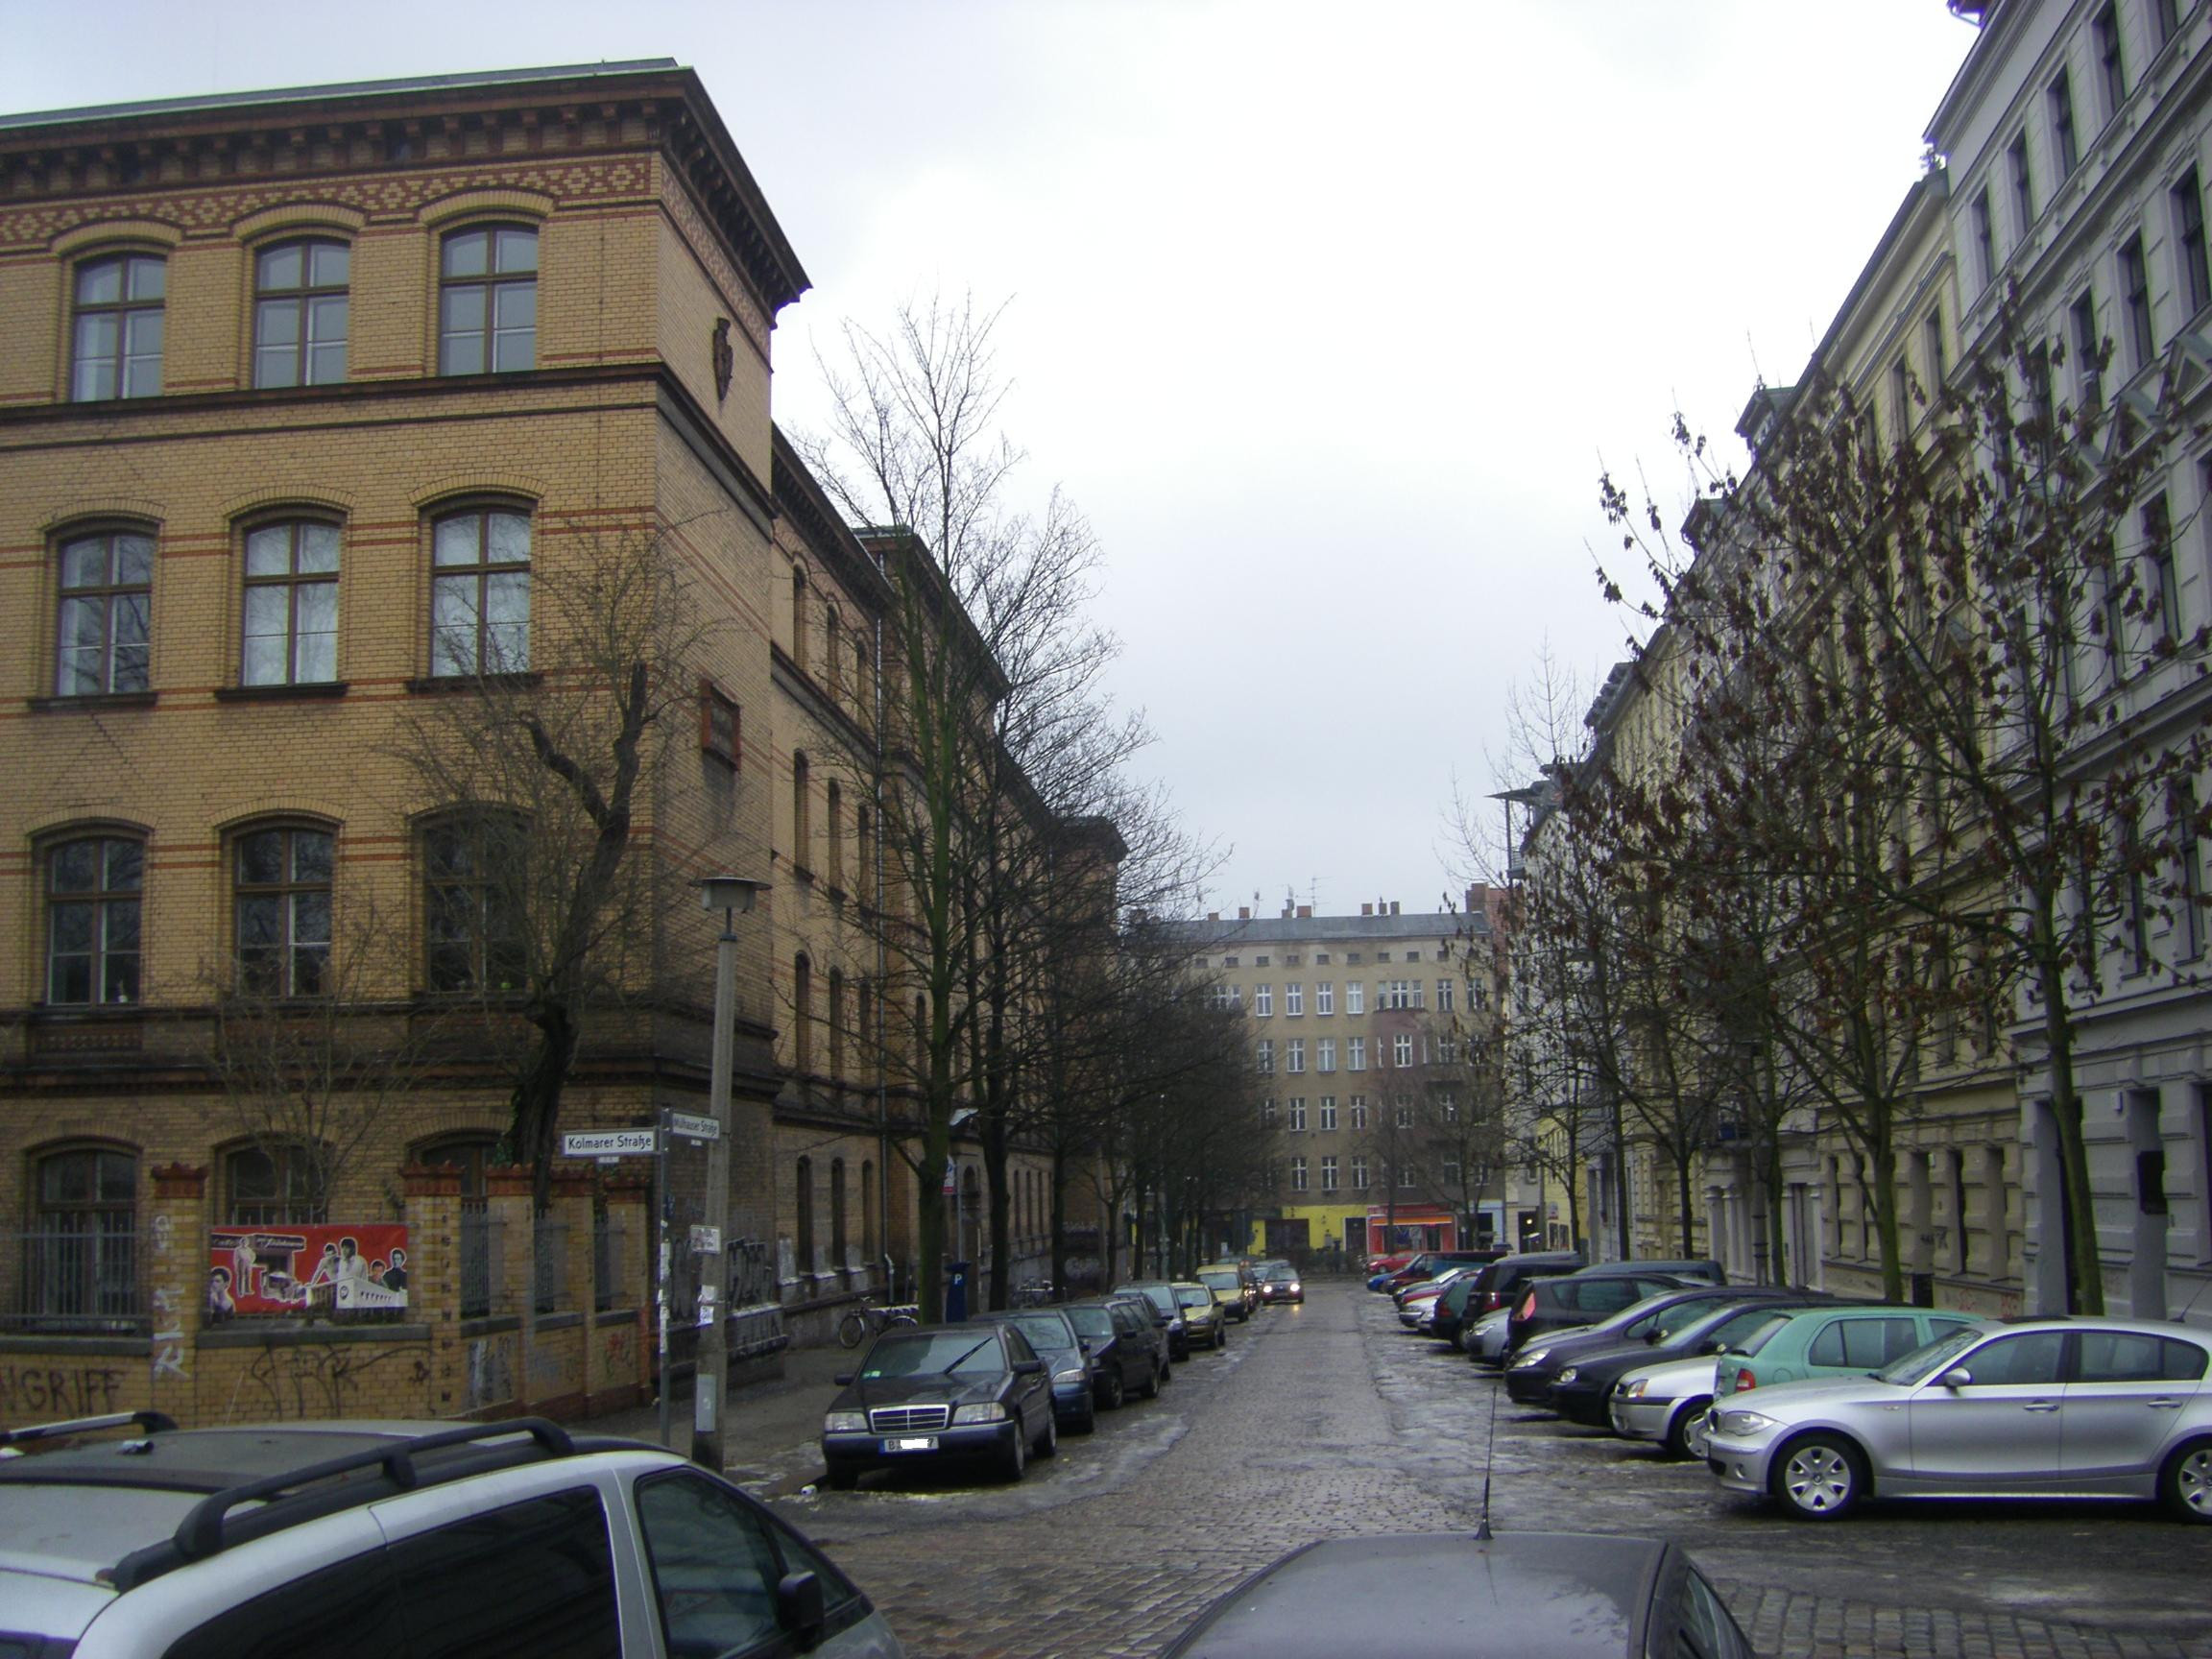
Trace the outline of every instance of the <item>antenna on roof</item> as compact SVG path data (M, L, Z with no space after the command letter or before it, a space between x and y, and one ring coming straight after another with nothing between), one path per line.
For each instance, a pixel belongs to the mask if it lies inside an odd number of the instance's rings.
M1497 1384L1491 1389L1489 1422L1486 1434L1485 1460L1480 1512L1474 1537L1479 1542L1492 1541L1494 1535L1491 1523L1491 1481L1495 1454L1495 1434L1498 1396L1503 1386L1502 1372Z

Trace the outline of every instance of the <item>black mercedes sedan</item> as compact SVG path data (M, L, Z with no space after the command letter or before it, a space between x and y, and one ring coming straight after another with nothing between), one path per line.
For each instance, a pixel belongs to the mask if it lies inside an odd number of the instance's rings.
M956 1459L989 1460L1008 1479L1020 1480L1030 1455L1048 1456L1057 1449L1057 1430L1047 1368L1017 1327L1003 1322L893 1328L878 1334L864 1355L857 1371L837 1376L840 1390L825 1415L822 1441L828 1486L850 1490L867 1471Z

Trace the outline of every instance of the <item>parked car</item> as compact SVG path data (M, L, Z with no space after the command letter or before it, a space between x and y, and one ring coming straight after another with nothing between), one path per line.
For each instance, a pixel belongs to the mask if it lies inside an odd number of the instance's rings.
M1462 1329L1459 1341L1462 1348L1476 1362L1496 1366L1503 1364L1511 1317L1509 1310L1502 1309L1485 1314L1478 1321Z
M1164 1337L1150 1316L1150 1303L1142 1314L1124 1299L1093 1299L1065 1304L1063 1310L1091 1352L1097 1404L1105 1409L1118 1409L1129 1395L1157 1398L1167 1365Z
M1557 1361L1546 1403L1566 1419L1589 1427L1607 1427L1614 1384L1628 1372L1675 1358L1713 1357L1735 1341L1746 1339L1772 1323L1775 1312L1834 1304L1830 1298L1814 1293L1780 1290L1767 1294L1745 1294L1750 1287L1739 1287L1734 1298L1678 1303L1654 1318L1651 1329L1637 1339L1622 1345L1585 1349Z
M1713 1659L1754 1659L1751 1647L1711 1584L1678 1547L1664 1542L1606 1535L1506 1532L1488 1538L1463 1533L1344 1536L1309 1545L1277 1560L1214 1602L1165 1654L1165 1659L1333 1659L1372 1648L1382 1629L1394 1652L1488 1659L1629 1659L1694 1654Z
M1081 1434L1095 1429L1097 1377L1095 1364L1076 1327L1065 1310L1056 1307L1014 1310L978 1315L978 1321L1008 1322L1018 1329L1048 1369L1054 1410L1062 1427Z
M1228 1306L1210 1286L1198 1282L1176 1282L1171 1286L1181 1310L1191 1350L1207 1347L1218 1352L1227 1346Z
M1745 1339L1722 1359L1716 1376L1716 1396L1802 1380L1870 1372L1941 1336L1988 1323L1964 1314L1876 1304L1806 1311Z
M1262 1302L1278 1305L1287 1302L1303 1303L1303 1284L1299 1274L1289 1262L1277 1259L1257 1263L1256 1272L1260 1284Z
M1106 1299L1121 1301L1151 1326L1158 1351L1160 1382L1164 1384L1171 1380L1174 1355L1170 1340L1170 1316L1155 1300L1139 1290L1118 1290L1110 1293ZM1179 1320L1179 1311L1174 1317Z
M1174 1360L1188 1360L1192 1353L1191 1338L1180 1301L1170 1281L1123 1284L1116 1287L1116 1294L1140 1296L1151 1304L1162 1316L1168 1357Z
M2202 1386L2212 1356L2212 1334L2182 1324L2076 1318L1973 1326L1913 1351L1874 1374L1793 1382L1721 1398L1713 1408L1708 1462L1723 1488L1769 1496L1791 1517L1839 1519L1867 1499L1922 1497L2162 1499L2178 1518L2212 1525L2212 1393Z
M1370 1288L1380 1288L1379 1285L1373 1283L1374 1278L1393 1273L1414 1258L1419 1252L1411 1250L1402 1250L1369 1257L1365 1263L1365 1270L1370 1276Z
M1508 1323L1507 1353L1518 1356L1535 1336L1569 1327L1589 1325L1663 1291L1690 1287L1692 1283L1671 1273L1626 1271L1598 1275L1579 1274L1538 1280L1523 1287Z
M1580 1270L1586 1263L1581 1254L1571 1252L1539 1252L1505 1257L1489 1264L1478 1275L1464 1305L1463 1322L1470 1323L1492 1311L1511 1309L1521 1288L1531 1279L1567 1275Z
M243 1653L357 1656L469 1652L634 1654L806 1650L839 1659L893 1659L902 1650L864 1594L802 1535L734 1486L665 1450L613 1437L578 1434L540 1418L485 1423L311 1421L185 1431L150 1411L14 1430L0 1441L55 1448L0 1461L0 1652L222 1659Z
M1394 1303L1402 1308L1407 1299L1415 1297L1430 1297L1439 1294L1452 1284L1462 1278L1479 1272L1485 1263L1474 1262L1445 1262L1436 1264L1428 1270L1430 1276L1407 1281L1388 1291Z
M840 1390L825 1414L822 1442L829 1486L850 1490L869 1471L956 1459L989 1460L1009 1479L1021 1479L1030 1455L1050 1456L1057 1449L1057 1426L1046 1367L1019 1329L1006 1323L975 1322L885 1330L867 1348L856 1371L836 1377Z
M1605 1353L1648 1357L1654 1344L1667 1342L1682 1330L1748 1300L1789 1301L1801 1306L1808 1294L1780 1287L1727 1287L1694 1286L1662 1290L1632 1303L1580 1330L1555 1332L1532 1339L1515 1353L1506 1373L1508 1398L1519 1404L1552 1404L1551 1393L1565 1369ZM1598 1413L1588 1421L1603 1422L1603 1400L1599 1397Z
M1195 1277L1221 1294L1231 1305L1231 1315L1239 1322L1247 1322L1260 1303L1258 1281L1247 1264L1236 1261L1206 1264L1197 1269Z
M1626 1439L1655 1441L1671 1455L1705 1459L1709 1410L1714 1399L1716 1357L1699 1354L1633 1367L1616 1382L1608 1403L1609 1420L1615 1433ZM1765 1316L1771 1323L1787 1315L1769 1310Z
M1505 1256L1503 1249L1484 1247L1478 1249L1421 1252L1391 1271L1375 1275L1370 1281L1370 1287L1393 1292L1408 1285L1436 1278L1440 1269L1456 1264L1483 1265Z

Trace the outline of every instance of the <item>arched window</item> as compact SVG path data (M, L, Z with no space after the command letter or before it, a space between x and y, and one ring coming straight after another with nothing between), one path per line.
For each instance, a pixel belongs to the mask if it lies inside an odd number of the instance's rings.
M857 980L855 988L855 1010L854 1025L855 1047L860 1063L861 1082L872 1085L878 1074L875 997L872 983L865 975Z
M349 305L349 247L341 241L318 238L284 242L266 249L256 255L253 381L255 387L286 387L338 383L346 379Z
M150 689L150 622L155 543L151 534L118 528L77 536L62 542L59 551L59 597L54 694L62 697L138 693Z
M326 1176L307 1147L280 1142L267 1145L256 1144L229 1150L222 1158L222 1199L224 1218L232 1225L266 1226L318 1224L326 1220Z
M856 637L854 643L854 667L853 692L858 704L860 716L865 720L872 713L872 689L870 678L870 651L863 639Z
M530 664L531 520L527 514L514 509L482 508L446 515L434 523L430 667L433 678L526 672Z
M529 370L534 366L537 304L538 231L530 227L503 225L464 229L445 236L442 248L440 309L440 373L447 375Z
M795 957L793 988L793 1069L796 1080L803 1086L812 1068L812 992L810 960L804 952Z
M807 635L807 581L803 568L793 567L791 593L792 616L791 647L793 662L804 671L808 667Z
M280 998L312 997L327 990L332 932L333 835L320 828L257 828L236 835L232 849L234 925L239 989L249 994Z
M75 268L71 398L78 401L157 396L161 389L166 260L155 254L124 253L90 259Z
M832 701L840 701L843 695L841 647L842 643L840 613L836 605L826 606L824 631L827 685Z
M840 784L832 781L826 787L826 819L829 883L833 889L842 890L844 886L844 864L842 839L842 800Z
M854 811L854 868L853 879L854 888L865 903L873 898L875 888L874 872L873 823L868 809L864 805Z
M797 1272L809 1275L815 1271L812 1175L811 1158L802 1156L796 1162L794 1174L795 1190L794 1253Z
M336 524L316 520L291 520L257 525L245 536L241 681L246 686L335 682L341 530Z
M57 1005L129 1005L141 1001L141 930L144 852L141 842L118 835L93 835L58 842L47 851L47 1003Z
M526 829L518 819L504 813L485 811L458 814L432 822L422 831L425 969L428 989L441 992L503 992L520 989L526 981L528 955L523 900L528 853Z
M132 1333L146 1328L137 1274L136 1200L137 1156L128 1149L93 1146L65 1148L37 1156L34 1170L34 1213L25 1250L22 1313L28 1329L79 1333Z
M842 1158L832 1159L830 1177L830 1264L832 1271L842 1270L847 1262L848 1247L846 1190L846 1166Z
M872 1261L878 1251L876 1168L872 1161L864 1160L861 1166L859 1195L863 1256Z
M792 796L792 857L795 868L804 875L811 870L812 858L810 813L809 762L804 752L794 752L791 763Z
M826 1012L830 1075L833 1084L841 1083L844 1077L845 984L842 971L832 967L828 977Z

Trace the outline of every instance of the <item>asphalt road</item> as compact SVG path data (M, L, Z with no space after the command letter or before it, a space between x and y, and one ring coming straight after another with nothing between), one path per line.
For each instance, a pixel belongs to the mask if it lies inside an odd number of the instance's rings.
M1471 1527L1478 1519L1489 1441L1495 1526L1671 1536L1692 1547L1765 1655L2212 1659L2212 1528L2186 1528L2151 1506L1928 1505L1872 1508L1833 1527L1788 1522L1762 1503L1721 1493L1703 1470L1511 1405L1486 1370L1398 1330L1389 1302L1352 1284L1323 1285L1305 1306L1262 1310L1250 1325L1233 1327L1229 1351L1183 1363L1161 1402L1131 1404L1014 1486L920 1471L874 1477L857 1494L832 1494L776 1480L777 1502L871 1592L916 1659L1153 1655L1208 1602L1281 1552L1322 1535Z

